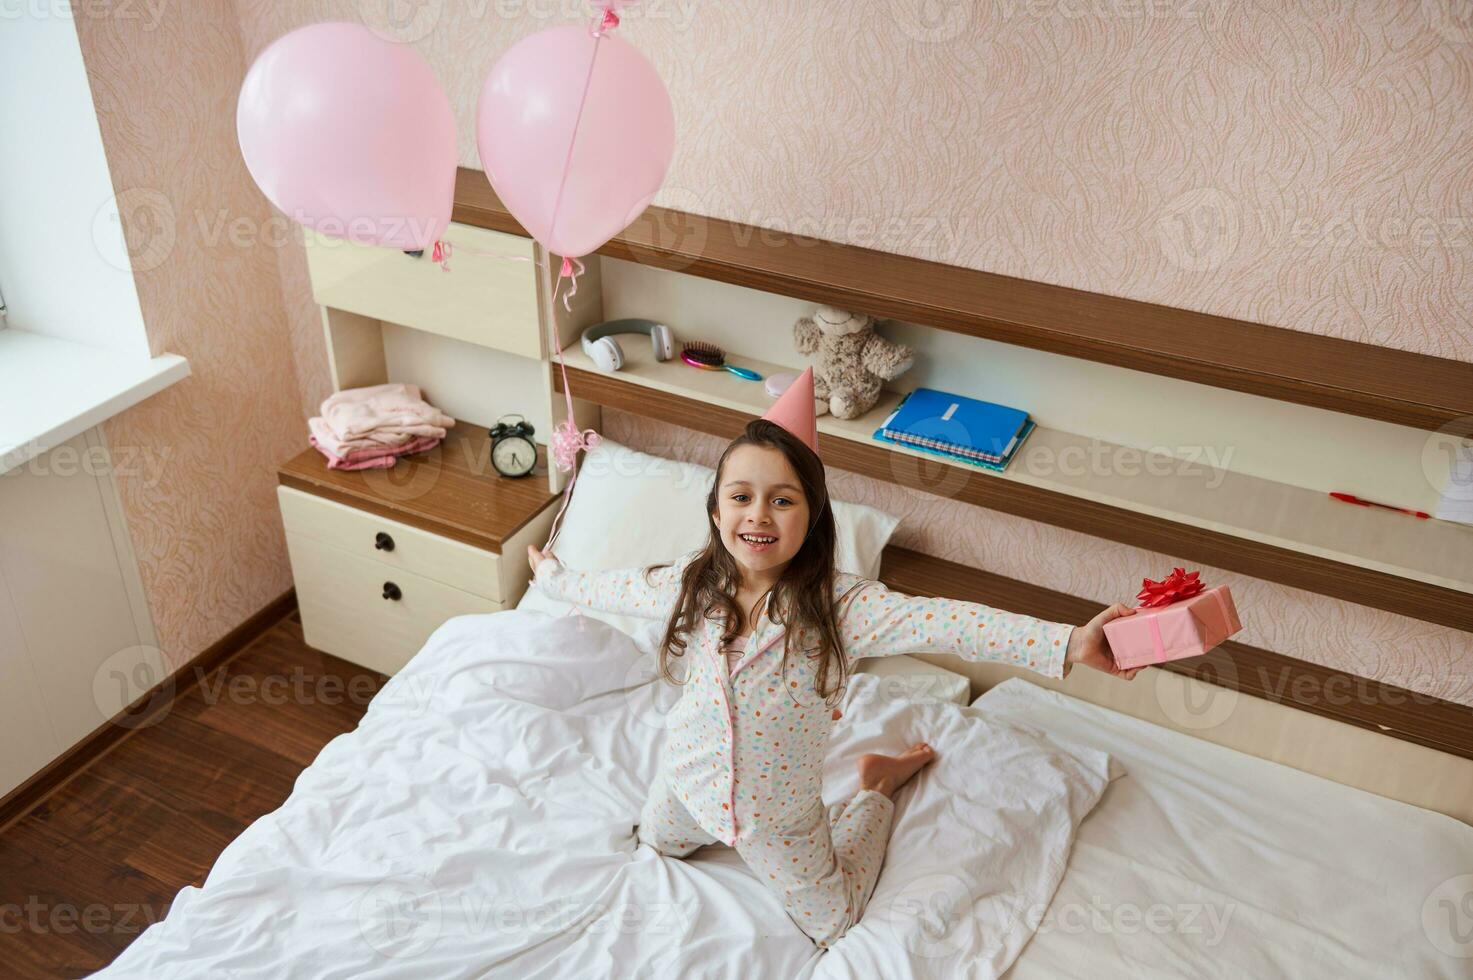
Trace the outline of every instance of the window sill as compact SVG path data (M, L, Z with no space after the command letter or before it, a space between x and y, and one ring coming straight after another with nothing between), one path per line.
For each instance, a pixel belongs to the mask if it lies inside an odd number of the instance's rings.
M190 375L187 359L173 353L142 359L18 329L0 329L0 474L9 471Z

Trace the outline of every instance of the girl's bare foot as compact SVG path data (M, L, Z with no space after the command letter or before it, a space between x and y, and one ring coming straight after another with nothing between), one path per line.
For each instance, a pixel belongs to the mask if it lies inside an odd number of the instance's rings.
M919 742L900 755L866 754L857 761L860 789L874 790L891 797L919 770L934 760L936 753L927 743Z

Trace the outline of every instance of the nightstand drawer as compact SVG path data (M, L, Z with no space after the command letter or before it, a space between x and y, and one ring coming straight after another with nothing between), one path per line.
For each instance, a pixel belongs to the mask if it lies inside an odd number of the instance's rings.
M502 604L405 571L388 569L380 562L351 555L315 539L288 532L287 540L305 642L310 646L388 675L396 672L418 652L435 629L454 616L500 612Z
M533 260L533 242L529 239L452 222L444 235L453 247L448 273L434 262L428 250L420 259L394 249L360 245L307 231L305 237L306 251L314 295L319 304L536 359L541 358L537 268Z
M404 571L500 603L508 598L504 580L501 555L288 487L280 486L278 496L287 535L316 541L379 566L379 575L389 577Z

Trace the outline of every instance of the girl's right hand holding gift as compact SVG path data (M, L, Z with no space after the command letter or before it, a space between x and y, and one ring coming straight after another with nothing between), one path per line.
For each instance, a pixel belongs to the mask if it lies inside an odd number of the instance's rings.
M1068 676L1072 664L1079 663L1126 680L1132 680L1141 667L1121 669L1117 666L1105 636L1104 625L1114 619L1133 614L1136 609L1121 603L1116 603L1102 611L1084 625L1074 629L1071 633L1065 659L1064 678Z

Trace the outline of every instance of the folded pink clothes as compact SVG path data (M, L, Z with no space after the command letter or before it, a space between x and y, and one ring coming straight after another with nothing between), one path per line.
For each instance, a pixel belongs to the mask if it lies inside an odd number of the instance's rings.
M441 439L426 437L414 439L399 447L374 451L356 451L345 457L340 457L332 453L321 444L314 435L309 435L309 443L325 456L329 469L353 470L382 469L392 468L396 464L399 457L429 450L440 444Z
M412 431L417 427L448 429L454 425L454 420L423 400L418 386L404 383L390 383L339 391L328 397L320 406L320 414L340 439L351 440L365 437L381 429L402 429L413 435L428 435L426 431Z
M361 438L389 443L402 437L407 438L427 436L437 438L444 438L447 432L447 428L431 424L411 424L407 425L385 425L373 430Z
M433 447L441 442L440 438L430 437L421 437L408 440L400 446L353 450L346 453L332 453L344 462L353 463L389 457L395 457L420 452Z
M430 426L416 427L420 431L407 431L397 428L393 431L376 430L364 437L349 439L342 439L321 416L309 418L309 432L324 449L339 457L346 458L352 453L362 451L377 455L388 449L400 447L418 437L444 438L446 429Z

